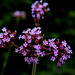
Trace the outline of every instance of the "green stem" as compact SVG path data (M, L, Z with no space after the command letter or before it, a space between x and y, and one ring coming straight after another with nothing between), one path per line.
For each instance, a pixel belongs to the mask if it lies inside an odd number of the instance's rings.
M35 75L36 73L36 65L33 61L33 64L32 75Z
M11 45L8 49L7 54L6 52L5 58L3 63L3 67L1 73L1 75L4 75L5 67L6 69L8 59L10 54L11 48L12 47Z
M20 18L18 16L16 19L16 24L14 30L17 30L19 24Z
M38 27L41 25L39 23L35 23L35 26Z

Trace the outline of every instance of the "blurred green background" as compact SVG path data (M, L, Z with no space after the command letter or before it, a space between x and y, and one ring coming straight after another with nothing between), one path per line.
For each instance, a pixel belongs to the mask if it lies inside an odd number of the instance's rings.
M45 18L44 20L40 20L40 24L42 28L43 33L45 34L45 38L47 39L52 38L56 38L62 40L66 40L68 44L69 45L70 45L73 51L73 56L72 54L71 59L67 60L65 64L64 64L59 68L56 66L57 62L54 62L50 61L50 57L45 56L47 57L42 58L38 59L40 60L38 66L37 64L37 68L36 75L75 75L75 55L74 57L75 53L75 7L74 0L72 0L65 2L65 0L43 0L49 3L49 7L51 11L50 11L45 14ZM0 2L0 32L3 27L6 27L12 31L14 30L14 27L16 23L16 18L15 18L12 16L13 12L17 10L24 11L26 12L26 19L21 19L19 25L17 32L18 33L16 39L15 43L20 46L21 45L21 41L18 41L18 38L17 38L22 31L27 29L28 28L33 28L35 25L33 21L33 18L31 16L31 5L37 0L3 0L1 1ZM33 64L29 65L25 62L24 61L24 57L21 55L17 53L15 53L15 50L13 46L12 49L9 54L9 59L8 57L7 65L5 62L6 67L4 73L4 75L31 75L32 69L32 65ZM3 65L4 60L7 56L8 55L7 52L9 50L5 49L0 49L0 73L1 73Z

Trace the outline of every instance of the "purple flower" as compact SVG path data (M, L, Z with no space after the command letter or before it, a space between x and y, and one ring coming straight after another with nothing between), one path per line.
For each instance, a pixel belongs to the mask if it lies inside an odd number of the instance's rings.
M72 50L68 50L67 53L72 54Z
M45 51L41 52L41 55L42 57L45 56Z
M32 15L33 18L35 18L35 15Z
M25 39L25 35L21 36L23 38L21 39Z
M23 37L21 35L17 38L19 38L19 40Z
M32 41L32 39L28 40L28 43L31 43Z
M54 56L58 56L58 50L53 50L54 52Z
M27 57L25 57L24 60L27 61L30 59Z
M0 33L0 39L4 38L3 37L3 33Z
M54 52L54 56L58 56L58 53L56 52Z
M25 29L22 33L26 34L26 33Z
M42 1L44 0L40 0L40 3L44 2Z
M24 11L18 11L18 10L14 12L13 15L15 17L26 18L26 15Z
M56 58L52 56L51 59L53 61L57 60L56 59Z
M25 47L27 47L28 44L26 42L22 45Z
M39 18L40 20L40 14L38 13L36 15L38 20Z
M50 9L48 7L47 9L44 7L48 6L48 3L44 2L44 4L42 0L39 1L34 1L36 2L31 5L32 10L31 8L32 13L31 11L32 15L33 19L34 17L34 22L38 22L41 18L44 19L44 13L48 11L50 11Z
M45 38L44 40L44 34L42 37L41 32L41 28L40 27L36 27L34 28L31 30L32 29L27 29L27 30L22 32L23 34L24 35L19 35L23 37L22 39L24 39L24 44L18 48L20 48L21 49L17 51L20 51L18 52L24 55L22 56L25 56L24 60L25 58L25 62L26 60L28 64L31 64L31 62L35 62L33 63L38 64L38 60L39 62L38 57L42 57L46 55L50 55L51 57L50 61L51 59L53 61L57 60L58 64L57 62L57 66L61 66L61 64L64 64L66 60L70 58L70 54L72 54L72 50L70 50L70 46L68 45L67 45L66 41L59 42L61 41L54 39L56 38L48 39L48 42ZM38 10L40 10L39 8Z
M66 58L65 54L61 57L65 60L67 60L67 56Z
M11 37L15 37L16 36L16 32L15 30L12 34L10 30L7 30L4 26L2 30L3 32L4 33L0 33L0 48L8 48L10 43L13 41L15 40Z
M61 63L58 62L57 65L59 68L61 65Z
M36 52L40 52L40 50L38 49L36 50L34 51Z
M8 37L7 38L7 42L10 42L11 39Z
M29 39L31 39L31 36L26 37Z
M26 56L27 53L25 51L21 53L24 55L22 56Z
M34 48L37 49L41 49L41 45L34 45Z
M5 31L4 35L8 35L7 31L6 33Z
M8 41L7 40L5 37L3 40L2 38L3 42L4 42Z
M4 32L6 32L7 30L4 26L2 30Z
M70 45L69 47L68 45L68 49L71 49Z
M44 2L43 5L44 7L48 6L48 3Z
M33 62L34 60L32 56L29 60L31 61L29 62Z
M65 47L65 48L66 52L68 49L68 47ZM63 50L64 48L64 47L62 48Z
M43 43L45 45L49 44L48 43L48 41L44 40Z
M41 33L41 31L39 29L36 33L36 35L40 35Z
M61 59L59 61L63 64L66 62L62 59L64 58L60 58Z
M52 40L48 39L49 42L54 42L55 40L55 38L50 39Z
M14 17L19 17L20 15L20 11L15 11L13 14Z
M38 58L35 57L34 62L36 64L38 64L38 60L39 62Z
M2 44L2 41L0 39L0 44Z
M66 55L68 59L72 57L69 57L72 55Z
M31 64L29 60L26 62L29 64Z
M18 49L16 48L15 47L15 52L18 53Z
M22 44L19 48L20 48L21 51L23 48Z
M12 34L10 34L10 38L13 38L15 36Z
M37 55L40 55L42 53L38 52L37 51Z
M63 41L62 42L63 46L66 46L67 44L65 40Z
M39 40L42 38L39 36L36 38Z
M49 45L51 47L55 47L55 46L54 42L50 42Z
M44 15L44 11L42 10L39 12L43 15Z

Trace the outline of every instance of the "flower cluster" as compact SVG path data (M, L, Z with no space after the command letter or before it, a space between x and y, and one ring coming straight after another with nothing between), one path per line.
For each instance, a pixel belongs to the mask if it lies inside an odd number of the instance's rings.
M13 14L14 17L25 18L26 16L25 12L23 11L15 11Z
M50 11L50 9L48 7L46 10L46 8L48 5L48 3L44 2L44 4L42 0L39 1L36 1L33 5L32 3L31 9L32 7L31 11L32 9L32 17L34 18L34 22L38 22L40 18L44 19L44 13L48 11Z
M27 29L25 32L25 29L22 33L25 35L21 35L20 34L19 39L24 39L24 41L23 45L20 46L19 49L15 49L15 53L16 52L20 51L18 52L24 55L22 56L25 56L24 60L25 58L25 62L26 60L29 65L31 61L32 63L34 60L34 63L38 64L38 60L39 61L37 57L40 55L40 56L44 56L45 54L45 53L42 49L41 44L44 36L41 36L41 28L39 27L35 28L37 27L33 28L31 31L31 29Z
M9 46L10 42L12 42L14 39L16 35L16 31L15 30L12 34L10 30L7 30L5 27L2 29L3 33L0 33L0 48L5 48Z
M23 45L22 45L18 48L15 49L15 52L19 52L20 54L24 54L22 55L26 57L24 59L29 65L31 62L35 62L33 63L38 64L38 60L39 62L38 57L42 57L48 55L52 56L51 57L50 61L51 59L53 61L57 60L58 64L57 62L57 66L61 66L61 64L65 63L65 59L66 61L69 57L70 59L70 54L72 54L72 50L70 50L70 46L67 45L66 41L62 41L62 43L60 43L58 39L57 42L55 38L53 39L48 39L48 41L46 40L44 40L44 34L42 37L41 32L41 28L40 27L36 27L34 28L31 30L32 29L27 29L25 32L25 29L22 33L24 34L19 36L19 41L21 39L25 40L24 41Z
M50 38L47 42L45 39L44 44L46 47L48 45L49 46L49 50L52 54L51 59L49 59L53 61L57 60L58 64L57 62L57 66L61 66L61 64L64 64L66 60L70 58L71 55L69 54L72 54L72 51L70 46L68 45L67 44L65 40L61 42L60 43L58 39L57 42L55 39L51 39L50 41Z

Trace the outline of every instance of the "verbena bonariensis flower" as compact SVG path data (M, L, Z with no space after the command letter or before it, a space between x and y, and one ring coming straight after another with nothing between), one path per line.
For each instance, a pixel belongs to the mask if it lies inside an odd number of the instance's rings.
M3 33L0 33L0 48L5 48L9 47L9 45L14 39L16 35L16 31L15 31L12 33L9 29L8 31L5 27L2 29Z
M44 34L42 37L41 32L41 28L40 27L36 27L34 28L31 30L32 29L27 29L25 32L25 29L22 33L24 34L19 36L19 41L21 39L25 40L24 41L23 45L22 45L18 48L15 49L15 52L18 52L24 56L25 56L24 60L29 64L31 64L31 62L35 62L33 63L38 64L38 60L39 62L38 57L42 57L47 55L51 56L51 59L49 59L53 61L57 60L58 64L57 62L57 66L61 66L61 64L65 63L65 62L69 57L70 59L70 54L72 54L72 50L70 50L70 46L68 45L67 45L66 41L62 41L60 44L59 40L54 39L56 38L52 39L48 39L48 41L46 40L44 40Z
M18 11L18 10L14 12L13 15L14 17L25 18L26 18L26 15L24 11Z
M42 0L39 1L37 1L33 4L31 6L32 10L31 8L32 13L31 11L32 15L33 19L34 17L34 22L38 22L40 18L44 19L44 13L51 10L49 8L45 8L48 6L48 3L44 2L44 4Z

